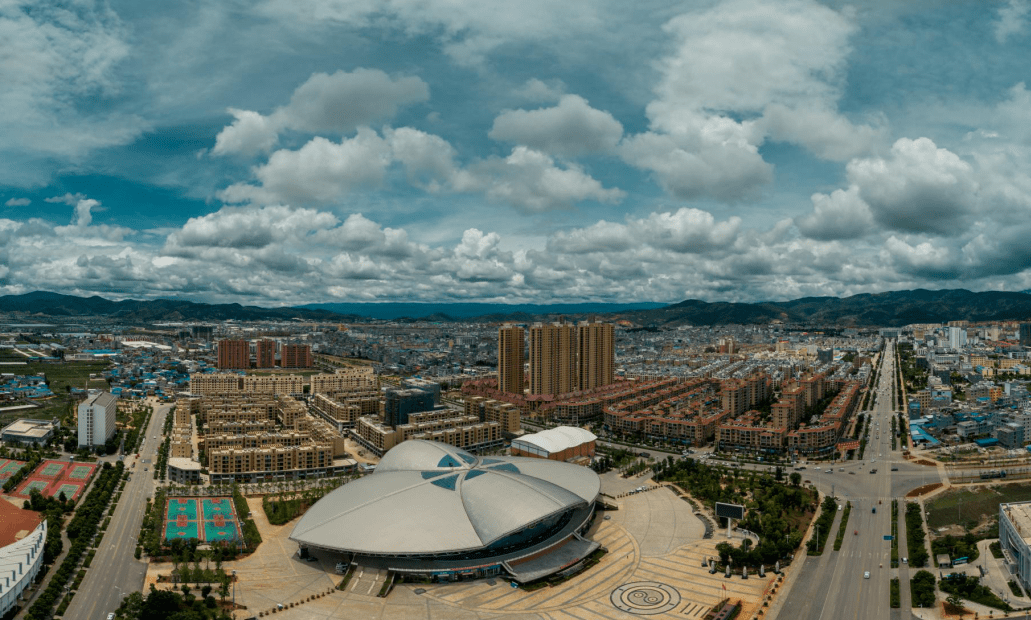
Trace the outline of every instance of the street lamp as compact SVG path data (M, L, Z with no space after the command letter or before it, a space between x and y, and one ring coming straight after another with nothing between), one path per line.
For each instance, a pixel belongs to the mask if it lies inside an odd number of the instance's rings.
M237 572L236 570L232 570L233 582L233 606L235 612L235 592L236 576Z

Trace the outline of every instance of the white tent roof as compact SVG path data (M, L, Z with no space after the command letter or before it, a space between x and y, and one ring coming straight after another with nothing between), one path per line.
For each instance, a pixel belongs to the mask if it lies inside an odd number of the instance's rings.
M518 447L518 444L525 444L535 446L550 453L555 453L596 440L597 438L592 432L576 427L562 426L521 437L513 441L513 447Z

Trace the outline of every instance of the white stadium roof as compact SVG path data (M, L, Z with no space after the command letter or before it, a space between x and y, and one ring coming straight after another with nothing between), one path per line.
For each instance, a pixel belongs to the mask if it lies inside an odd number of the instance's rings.
M550 516L594 502L600 490L600 478L590 469L566 463L530 458L493 456L481 457L443 443L410 439L389 450L377 467L375 473L338 488L311 507L297 524L290 538L303 545L366 554L422 554L447 553L480 549Z
M513 447L517 447L517 444L525 444L532 445L551 453L557 453L569 448L594 441L598 438L589 431L577 427L561 426L533 434L523 436L513 441Z

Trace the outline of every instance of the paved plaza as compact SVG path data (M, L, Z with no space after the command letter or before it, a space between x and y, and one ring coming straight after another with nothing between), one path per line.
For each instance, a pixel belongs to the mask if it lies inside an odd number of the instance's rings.
M704 527L688 505L666 487L619 498L619 511L600 512L588 536L609 550L599 564L562 584L530 592L511 587L508 580L499 578L444 584L398 584L386 599L375 596L386 576L374 570L354 575L346 592L333 590L343 578L333 571L338 556L316 552L319 562L305 562L296 557L297 545L288 539L295 522L276 527L267 523L259 499L248 500L264 541L255 554L240 561L226 563L226 568L237 571L236 601L248 607L237 616L249 617L283 604L286 608L273 616L282 620L332 618L421 620L490 618L556 620L659 618L700 618L722 598L742 599L745 607L740 617L752 617L775 576L741 578L740 574L725 579L722 574L711 575L701 566L706 557L716 555L715 546L722 538L703 540ZM603 477L603 490L614 495L643 486L652 487L646 478L623 480L610 474ZM168 573L172 566L152 565L148 582L159 572Z

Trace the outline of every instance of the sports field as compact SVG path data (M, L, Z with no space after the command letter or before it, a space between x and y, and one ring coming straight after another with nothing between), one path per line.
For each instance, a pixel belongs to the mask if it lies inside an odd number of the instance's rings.
M0 458L0 483L7 480L21 469L25 464L25 462L5 459Z
M166 517L165 540L195 538L203 542L228 541L241 539L237 516L231 498L169 498L166 508Z
M57 497L63 492L67 499L77 500L87 485L97 466L89 463L73 463L50 460L41 462L15 492L15 495L28 498L31 491L35 489L45 496Z

